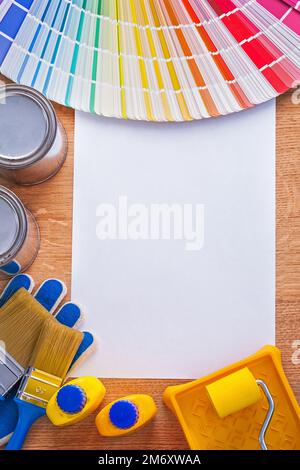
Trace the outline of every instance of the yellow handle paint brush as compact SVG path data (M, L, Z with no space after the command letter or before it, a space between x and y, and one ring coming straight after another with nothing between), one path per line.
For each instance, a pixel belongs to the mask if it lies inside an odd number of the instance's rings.
M23 379L15 400L17 404L19 412L19 420L15 431L11 439L6 448L8 450L20 450L33 423L39 418L45 415L48 402L61 386L67 374L71 364L82 341L84 335L80 332L59 324L55 319L49 318L44 324L32 356L31 365Z

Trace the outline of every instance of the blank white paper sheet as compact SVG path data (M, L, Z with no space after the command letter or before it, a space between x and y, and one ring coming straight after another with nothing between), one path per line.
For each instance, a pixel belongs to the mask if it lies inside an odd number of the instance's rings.
M80 368L79 375L92 374L101 377L138 378L198 378L253 353L266 344L275 343L275 104L271 102L251 110L227 117L198 122L172 124L120 121L76 112L72 298L81 305L85 314L84 329L93 332L97 339L97 349Z

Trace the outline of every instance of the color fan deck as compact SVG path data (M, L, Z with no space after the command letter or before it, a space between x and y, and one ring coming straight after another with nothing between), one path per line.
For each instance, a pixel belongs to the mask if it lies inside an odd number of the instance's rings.
M157 121L177 121L206 118L235 112L269 100L296 85L300 77L300 2L295 0L19 0L0 0L0 71L10 79L40 90L49 98L76 109L113 117Z

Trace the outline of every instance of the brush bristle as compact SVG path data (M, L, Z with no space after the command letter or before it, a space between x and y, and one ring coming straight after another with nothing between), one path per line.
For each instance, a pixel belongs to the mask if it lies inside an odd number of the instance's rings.
M63 379L65 378L83 338L83 334L80 332L62 325L54 319L50 318L45 322L32 356L31 366L42 371Z
M49 316L49 314L26 290L22 288L13 295L4 306L0 308L0 339L4 344L6 350L21 366L25 368L29 366L32 352L39 337L43 324Z

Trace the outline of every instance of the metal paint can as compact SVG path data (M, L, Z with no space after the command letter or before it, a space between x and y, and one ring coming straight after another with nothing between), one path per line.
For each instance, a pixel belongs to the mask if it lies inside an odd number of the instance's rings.
M27 269L32 264L36 257L40 246L40 239L39 228L35 218L30 211L26 208L18 197L12 192L3 186L0 186L0 272L1 278L6 278L17 274Z
M12 84L0 87L0 175L13 182L23 185L32 185L44 182L56 174L62 166L67 156L67 138L65 130L57 117L54 109L50 102L39 92L24 86Z

